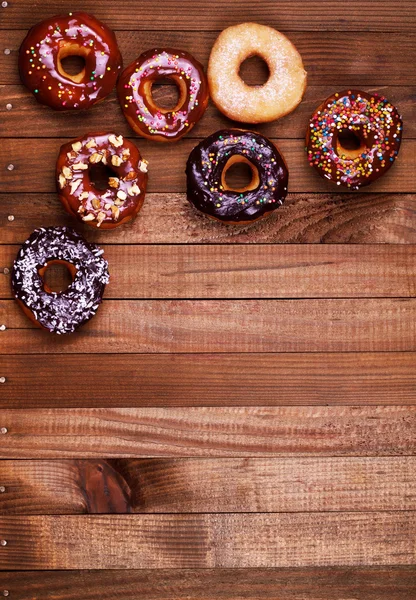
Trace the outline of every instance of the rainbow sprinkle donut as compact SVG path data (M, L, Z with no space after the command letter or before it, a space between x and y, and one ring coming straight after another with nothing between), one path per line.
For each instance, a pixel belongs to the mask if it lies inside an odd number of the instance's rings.
M309 162L319 173L323 177L337 184L356 190L371 183L380 177L391 167L399 152L403 126L401 117L396 108L383 97L378 95L355 90L349 90L333 94L321 104L312 116L306 136L306 149Z

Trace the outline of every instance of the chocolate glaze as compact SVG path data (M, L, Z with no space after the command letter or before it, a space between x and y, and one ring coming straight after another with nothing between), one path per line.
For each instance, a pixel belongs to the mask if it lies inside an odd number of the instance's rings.
M112 133L89 133L65 144L61 147L56 166L57 187L60 199L67 212L91 226L106 229L113 228L132 219L139 211L144 201L147 182L147 161L143 160L137 147L127 139ZM100 190L93 185L90 178L90 168L95 164L105 164L115 173L109 181L111 186L104 190Z
M109 280L108 263L102 256L103 252L98 246L89 243L75 231L66 227L49 227L35 230L21 247L14 263L11 280L13 292L16 298L35 323L51 332L59 334L71 333L78 327L94 316L98 307L101 302L105 287ZM40 272L48 264L57 261L73 266L74 279L68 289L59 293L47 291Z
M94 17L83 12L75 12L62 16L57 16L44 20L30 29L20 48L19 55L19 71L22 82L34 95L39 102L47 105L56 110L85 109L106 97L113 89L122 66L122 60L114 33L109 28ZM66 74L60 67L60 59L70 55L79 55L85 59L85 69L81 74L74 76Z
M265 137L255 132L236 129L220 130L208 137L193 149L188 159L186 168L187 180L187 198L199 210L214 218L231 223L244 223L254 221L276 209L282 204L287 194L288 172L284 159L275 146ZM223 172L230 159L235 156L241 156L258 170L258 184L255 188L244 191L233 191L224 186Z
M382 96L355 90L349 90L333 94L321 104L312 116L306 136L306 148L309 162L319 173L323 177L340 185L355 189L368 185L383 175L392 165L399 151L402 134L402 119L396 108ZM343 149L339 142L338 135L344 130L351 130L360 141L360 147L354 151Z
M127 120L135 132L145 137L158 141L175 141L191 130L194 125L202 116L207 106L209 97L207 80L202 66L196 59L186 52L172 49L154 49L145 52L125 69L121 75L117 86L120 104ZM178 85L180 94L178 105L173 109L166 109L159 107L154 103L151 92L152 84L166 78L173 80Z

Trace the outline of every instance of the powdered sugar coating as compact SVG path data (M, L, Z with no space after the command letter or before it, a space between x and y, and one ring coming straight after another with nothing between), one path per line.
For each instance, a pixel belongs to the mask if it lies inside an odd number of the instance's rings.
M291 42L284 35L272 28L254 23L245 23L225 29L220 35L214 45L209 59L208 74L211 95L217 107L230 118L247 123L258 123L274 120L292 111L300 103L306 84L306 77L301 56ZM243 61L254 54L263 58L269 67L270 77L263 86L248 86L239 75L239 69Z
M51 227L36 229L21 247L15 260L12 272L12 287L16 298L29 310L40 325L51 332L58 334L72 333L78 327L94 316L102 299L105 287L109 280L108 263L102 256L104 251L97 246L88 242L74 230L66 227ZM59 293L45 291L43 281L38 270L53 260L65 261L76 268L75 279L67 289Z

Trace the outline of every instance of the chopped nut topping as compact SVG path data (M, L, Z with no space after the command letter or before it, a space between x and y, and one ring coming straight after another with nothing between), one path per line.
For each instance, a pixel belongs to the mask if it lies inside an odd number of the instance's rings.
M88 198L89 197L89 193L86 191L82 192L79 196L79 200L81 200L81 201Z
M97 144L95 138L92 138L88 143L87 141L86 148L88 148L89 149L97 146Z
M108 210L112 207L112 204L110 203L106 203L104 206L105 209Z
M84 170L88 169L88 165L84 163L80 162L73 164L73 169L76 170Z
M102 156L100 153L93 153L89 158L89 162L95 164L101 161L103 157Z
M83 221L91 221L95 219L95 217L92 213L88 213L86 216L82 217Z
M60 174L58 178L60 188L63 189L66 185L67 181L63 174Z
M66 179L72 179L73 176L72 172L67 166L63 166L62 171L63 174Z
M81 183L82 179L79 178L70 182L70 193L73 194L75 193Z
M75 158L77 154L75 152L71 151L67 153L67 158L70 160Z
M141 172L146 173L148 172L148 161L144 160L143 159L140 163L139 167Z
M122 206L124 203L124 201L118 198L117 197L114 201L114 204L117 206Z
M112 206L111 211L112 209L113 218L114 220L118 220L120 213L120 209L116 206Z
M73 142L72 147L73 151L78 152L80 151L82 147L82 143L79 141L78 141L74 143Z
M124 177L125 181L128 181L134 179L136 176L136 172L134 170L130 170L128 174Z
M112 164L117 167L121 165L123 161L122 160L118 155L113 155L111 159Z
M140 193L140 189L139 187L135 182L130 188L128 191L128 194L131 196L139 195Z
M109 141L114 147L118 147L122 145L123 143L123 136L121 135L117 136L113 135L110 135L108 139Z
M123 150L122 155L123 161L126 161L130 155L130 150L131 149L127 148Z
M114 188L118 188L119 186L120 181L119 178L115 177L110 177L108 180L110 187Z
M100 209L101 205L101 203L99 199L97 198L93 198L91 202L93 208L97 210Z
M85 209L83 205L81 204L78 209L78 213L83 214L85 211Z
M97 216L97 227L100 227L101 223L103 222L106 217L106 214L103 212L99 212Z
M117 193L117 198L118 198L124 201L127 197L126 193L122 190L119 190Z

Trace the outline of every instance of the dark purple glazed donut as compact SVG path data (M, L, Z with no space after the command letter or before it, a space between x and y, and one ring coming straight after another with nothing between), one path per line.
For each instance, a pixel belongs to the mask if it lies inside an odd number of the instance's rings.
M198 209L212 218L231 224L247 224L265 216L279 207L283 202L287 194L288 178L288 171L283 157L269 139L255 132L235 129L217 131L208 137L192 150L186 166L188 200ZM235 163L247 163L252 170L252 180L246 187L237 190L229 188L225 179L226 171Z
M109 28L94 17L83 12L75 12L65 15L52 17L37 24L30 29L20 48L19 55L19 71L22 82L34 95L39 102L47 105L56 110L86 109L107 96L113 89L122 66L122 59L114 33ZM73 55L84 57L85 67L80 73L73 75L67 74L62 65L62 59Z
M108 263L102 256L104 251L97 246L88 242L74 230L66 227L50 227L35 230L25 242L19 251L13 266L11 282L14 295L27 316L40 327L57 334L72 333L78 327L94 316L98 307L101 302L105 287L109 280ZM45 284L43 277L47 267L55 263L65 264L74 280L66 290L58 293L50 290Z

